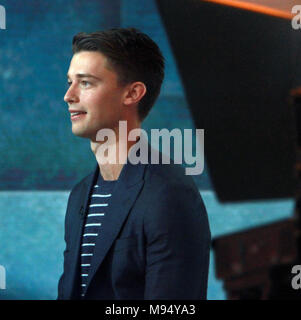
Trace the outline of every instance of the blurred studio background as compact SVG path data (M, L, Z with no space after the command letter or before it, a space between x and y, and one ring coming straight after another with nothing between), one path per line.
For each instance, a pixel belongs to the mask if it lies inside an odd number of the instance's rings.
M67 86L66 75L72 55L71 44L73 36L80 31L90 32L113 27L135 27L149 35L160 46L166 61L165 78L159 99L143 124L144 129L158 128L205 129L205 168L202 174L194 178L206 205L213 239L222 239L212 246L208 286L208 300L220 300L231 298L255 298L270 297L266 290L274 286L270 269L285 264L292 266L298 254L293 237L286 250L281 250L281 239L288 239L295 231L282 226L281 222L295 221L297 196L292 165L298 156L294 153L294 130L290 131L294 122L290 115L288 99L289 90L298 87L298 79L290 77L296 68L295 59L292 55L298 49L285 32L292 29L289 17L292 7L297 1L282 0L218 1L185 0L177 1L133 0L51 0L0 0L6 14L6 29L0 29L0 263L5 269L5 289L0 287L0 299L55 299L57 295L57 284L63 269L64 232L64 218L69 192L75 184L94 169L95 159L90 149L89 141L73 136L68 109L63 99ZM278 231L270 231L269 226L284 230L280 238ZM274 105L274 93L281 95L276 97L280 105ZM224 94L236 88L230 98ZM292 274L287 268L285 274L289 280ZM232 251L223 246L228 240ZM250 77L255 84L243 82ZM268 238L253 237L264 233ZM221 97L222 105L213 97ZM256 134L248 136L253 127ZM273 147L267 151L265 144ZM217 272L217 260L221 264ZM229 266L229 270L224 270L222 266ZM195 93L201 96L196 100Z

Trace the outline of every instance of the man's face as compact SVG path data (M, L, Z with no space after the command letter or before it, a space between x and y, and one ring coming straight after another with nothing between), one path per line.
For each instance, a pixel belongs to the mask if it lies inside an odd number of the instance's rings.
M123 100L125 96L126 88L119 85L117 75L114 71L110 70L106 67L107 61L105 56L98 52L83 51L73 55L68 72L68 78L69 88L66 93L64 99L68 104L71 113L72 131L77 136L88 138L93 141L96 141L96 135L98 130L105 128L116 129L118 126L118 121L122 119L123 109ZM83 112L74 116L73 112Z

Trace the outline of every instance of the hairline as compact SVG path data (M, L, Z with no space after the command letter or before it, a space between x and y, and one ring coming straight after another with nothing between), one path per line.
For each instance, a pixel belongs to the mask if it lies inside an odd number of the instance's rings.
M131 83L136 82L134 81L125 81L122 79L122 75L120 75L120 72L118 72L117 68L112 65L113 63L113 62L110 57L109 57L104 53L100 50L95 50L79 49L78 51L74 52L73 51L73 56L79 53L84 52L94 52L99 53L104 57L105 61L104 67L109 70L114 72L115 73L117 77L117 81L119 86L124 86ZM145 83L142 81L141 81L141 82Z

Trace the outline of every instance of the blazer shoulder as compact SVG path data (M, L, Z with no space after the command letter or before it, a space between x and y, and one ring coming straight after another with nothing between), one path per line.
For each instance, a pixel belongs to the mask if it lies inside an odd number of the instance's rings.
M195 215L197 211L206 214L206 208L200 192L191 176L185 175L185 168L176 164L169 164L167 165L149 165L145 178L145 185L143 195L144 203L148 204L147 212L151 211L152 214L146 213L151 219L160 219L164 214L166 218L171 215L175 218L180 211L185 212L185 216L189 215L191 216Z
M148 179L145 179L144 204L147 204L144 214L144 228L146 237L150 242L167 234L173 238L173 234L177 235L182 234L185 241L200 242L201 237L206 237L210 238L209 222L205 205L201 195L191 176L185 175L185 169L181 166L172 164L162 166L158 165L150 166L148 172Z
M168 164L149 164L146 176L146 180L151 184L154 189L170 189L175 191L178 190L190 190L194 192L199 193L198 189L193 179L190 175L185 175L185 169L182 165L172 163Z

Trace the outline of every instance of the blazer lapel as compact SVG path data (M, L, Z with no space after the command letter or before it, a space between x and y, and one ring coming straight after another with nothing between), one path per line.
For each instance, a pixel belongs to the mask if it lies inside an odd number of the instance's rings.
M135 165L128 163L124 165L109 202L109 211L105 218L100 235L96 241L93 256L85 290L85 293L90 284L92 279L102 263L111 246L118 235L121 228L141 189L144 182L143 178L145 167L144 163Z
M80 261L79 257L81 241L82 230L85 216L85 212L87 212L89 201L90 191L93 184L98 175L99 170L97 165L93 173L88 176L83 182L81 187L76 195L74 195L75 203L74 201L71 208L72 216L72 222L73 226L71 230L70 241L71 244L69 252L71 264L70 269L70 278L71 282L69 295L72 296L77 292L79 284L79 267Z

